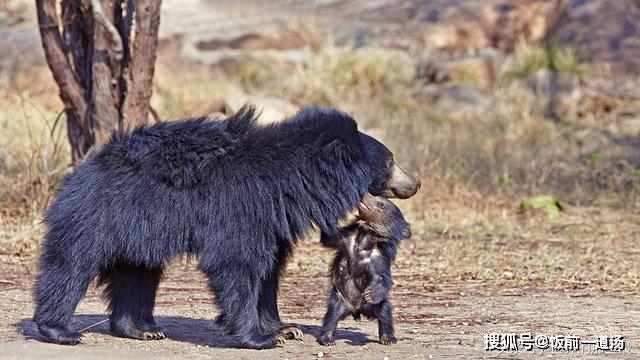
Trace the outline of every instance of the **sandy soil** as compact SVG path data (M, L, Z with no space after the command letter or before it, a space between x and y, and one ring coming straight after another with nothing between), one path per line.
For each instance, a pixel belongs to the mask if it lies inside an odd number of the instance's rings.
M188 358L193 359L226 358L232 359L283 358L441 359L484 358L566 358L584 357L632 359L639 357L640 331L640 302L637 296L623 293L611 295L584 292L558 293L500 287L484 281L463 281L434 284L406 268L396 269L397 279L392 298L395 308L396 333L399 340L395 346L378 345L376 322L345 319L339 326L337 346L329 348L317 344L315 339L323 316L328 285L322 269L332 254L316 244L305 243L298 249L281 288L280 307L283 319L300 324L306 336L303 341L288 341L284 347L260 351L228 348L234 344L212 322L217 313L203 276L187 260L177 260L169 269L159 291L156 308L157 321L164 327L169 338L161 341L138 341L109 336L108 323L102 323L86 331L81 344L72 348L43 343L30 319L33 309L31 290L34 274L33 258L2 257L0 289L0 359L79 359L88 357L108 359L133 358ZM509 352L485 351L485 333L526 333L552 335L578 335L582 340L593 341L600 335L624 335L626 350L620 353L596 353L592 346L583 346L581 350L572 352L544 350ZM91 287L85 299L81 302L73 321L73 328L81 329L105 319L106 306L100 297L100 289Z

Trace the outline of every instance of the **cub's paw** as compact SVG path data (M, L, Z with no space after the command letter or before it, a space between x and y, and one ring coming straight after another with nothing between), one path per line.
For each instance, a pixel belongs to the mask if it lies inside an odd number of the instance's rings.
M394 344L398 341L397 340L393 335L382 334L384 335L380 336L380 343L384 345L389 345Z
M363 292L363 298L367 304L379 304L387 298L388 294L388 290L383 286L379 284L375 284L367 287Z
M371 287L368 287L364 290L363 295L363 296L365 303L370 304L374 303L373 302L373 292Z

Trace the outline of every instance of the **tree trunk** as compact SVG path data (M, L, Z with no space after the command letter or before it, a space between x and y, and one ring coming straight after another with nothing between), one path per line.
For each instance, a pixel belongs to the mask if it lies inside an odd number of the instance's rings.
M135 19L136 27L132 35L133 39L129 47L130 65L124 72L125 86L128 95L124 101L122 113L125 126L135 126L145 123L149 117L149 104L152 93L152 83L157 46L157 36L160 20L160 2L152 0L137 0L136 5L137 9Z
M59 14L56 10L56 0L36 0L36 4L42 42L47 61L60 90L60 96L64 104L67 117L68 136L71 147L72 160L74 164L80 163L91 148L103 145L111 135L145 123L153 111L149 106L152 90L152 83L157 46L157 39L160 17L160 0L61 0Z

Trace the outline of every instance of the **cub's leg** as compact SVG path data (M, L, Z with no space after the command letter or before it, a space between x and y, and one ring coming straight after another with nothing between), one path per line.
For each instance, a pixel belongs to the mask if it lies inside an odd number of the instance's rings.
M390 302L386 299L385 299L376 306L376 314L378 319L379 333L379 339L380 343L386 345L394 344L398 341L395 337L394 332L392 314L392 307Z
M324 317L323 324L318 340L319 343L326 346L335 346L335 333L338 322L351 313L349 306L334 287L330 296L327 311Z

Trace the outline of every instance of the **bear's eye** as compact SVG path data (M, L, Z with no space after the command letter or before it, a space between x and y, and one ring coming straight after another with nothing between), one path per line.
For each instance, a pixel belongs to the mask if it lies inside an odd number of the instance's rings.
M391 170L394 164L394 162L393 158L389 158L391 159L387 160L386 166L388 170Z
M378 206L380 209L384 209L386 208L386 204L384 202L380 202L378 205Z

